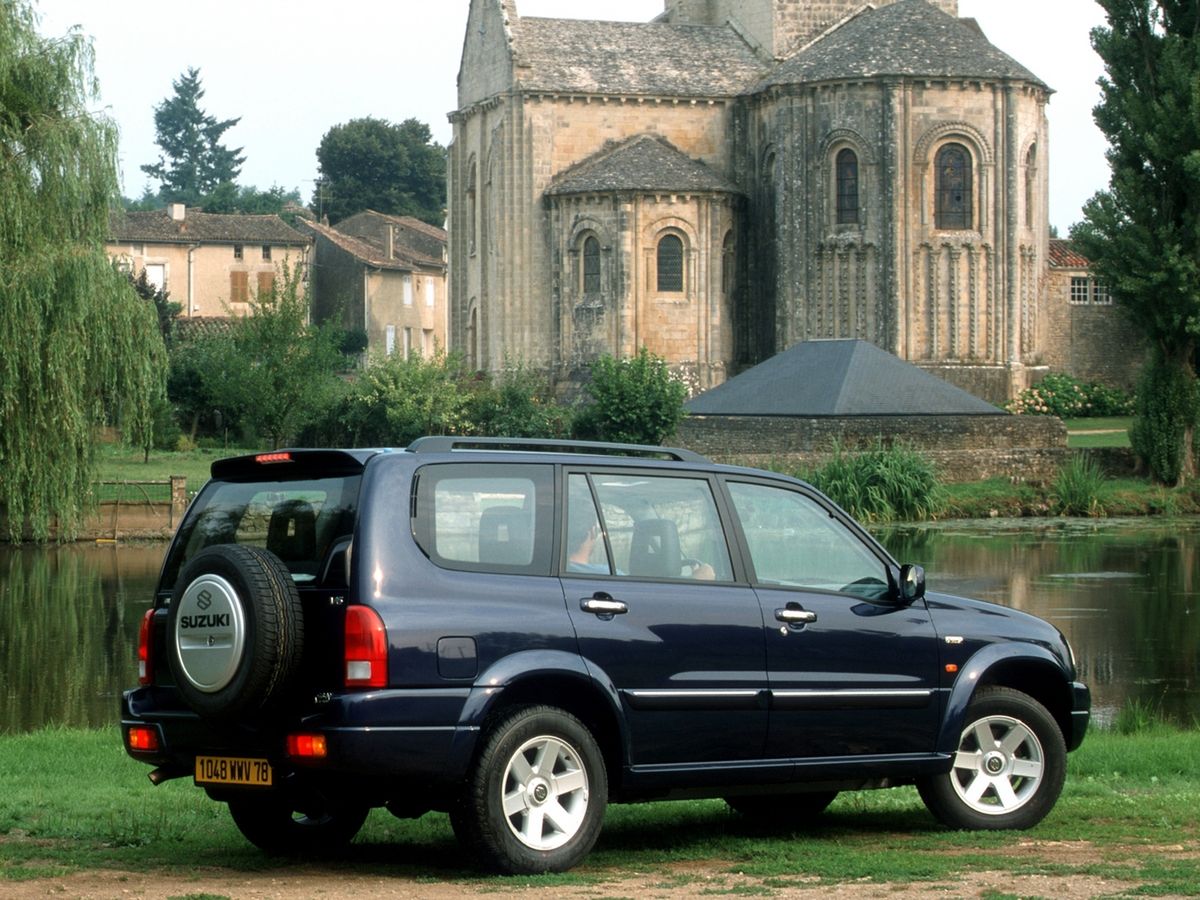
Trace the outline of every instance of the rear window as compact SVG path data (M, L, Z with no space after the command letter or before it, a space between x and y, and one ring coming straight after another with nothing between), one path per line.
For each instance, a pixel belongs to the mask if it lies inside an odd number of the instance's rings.
M171 589L185 563L203 548L216 544L239 544L267 549L280 557L298 584L317 582L332 550L352 536L361 475L304 480L237 482L211 482L196 500L196 505L182 526L164 570L163 589Z

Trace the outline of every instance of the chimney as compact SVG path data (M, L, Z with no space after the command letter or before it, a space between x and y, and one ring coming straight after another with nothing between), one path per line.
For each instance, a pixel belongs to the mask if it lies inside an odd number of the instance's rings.
M179 203L170 203L167 207L169 218L173 221L181 221L185 220L186 210L185 204Z

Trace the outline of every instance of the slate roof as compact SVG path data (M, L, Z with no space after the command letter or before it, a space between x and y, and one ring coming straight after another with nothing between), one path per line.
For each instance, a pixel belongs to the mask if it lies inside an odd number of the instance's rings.
M1046 87L1033 73L991 44L973 22L956 18L922 0L897 0L877 9L868 9L796 52L763 80L759 87L886 76L941 77L972 79L1018 79Z
M552 19L520 17L513 26L517 85L524 90L560 93L660 96L688 98L736 96L751 87L767 73L768 68L732 29L724 27Z
M738 188L704 163L688 157L663 138L653 135L643 134L617 143L610 143L597 153L559 174L544 193L551 196L571 194L602 193L622 191L649 191L679 193L705 193L709 192L740 193Z
M166 210L139 212L119 212L110 217L110 241L119 242L173 243L226 243L304 245L309 242L305 236L288 225L277 215L210 214L188 208L182 220L172 220Z
M386 248L377 242L368 238L347 235L330 226L308 221L305 226L316 234L324 237L360 262L381 269L404 271L410 271L418 267L428 267L444 268L444 263L439 259L434 259L401 246L394 246L392 259L388 257Z
M1049 242L1048 256L1051 268L1082 269L1087 269L1091 267L1091 261L1076 250L1069 240L1051 238Z
M696 415L831 417L910 415L1006 415L1002 410L863 340L819 340L800 343L686 403L687 412Z

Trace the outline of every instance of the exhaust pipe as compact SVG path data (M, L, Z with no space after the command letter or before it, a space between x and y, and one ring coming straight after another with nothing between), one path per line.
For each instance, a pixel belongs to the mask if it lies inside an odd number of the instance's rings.
M162 768L157 768L148 773L148 778L155 787L167 781L183 777L188 773L185 771L173 771Z

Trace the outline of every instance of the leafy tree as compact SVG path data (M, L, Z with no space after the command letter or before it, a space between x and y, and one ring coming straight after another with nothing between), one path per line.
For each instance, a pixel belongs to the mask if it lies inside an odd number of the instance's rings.
M665 361L642 347L636 357L620 360L607 355L601 357L591 365L592 382L586 388L593 401L580 410L575 423L575 432L580 438L657 445L673 435L684 414L683 404L687 393L685 385L671 375Z
M368 117L335 126L324 135L316 152L320 178L312 208L335 222L367 209L393 215L409 215L440 226L444 220L446 185L446 150L433 142L429 127L415 119L409 119L397 125L387 121Z
M337 347L338 336L331 330L310 325L300 272L283 261L276 287L251 301L251 314L232 321L227 335L210 339L203 346L201 380L213 405L231 419L253 428L277 447L286 439L296 435L326 403L337 382L336 373L343 359Z
M171 343L174 321L182 309L181 304L169 300L169 292L155 286L148 279L146 271L144 268L135 279L131 274L127 276L138 296L154 307L160 331L165 345L169 347Z
M178 80L173 81L174 95L155 107L156 142L162 151L158 162L140 167L147 174L160 182L159 201L200 205L203 198L213 193L221 184L235 182L245 157L240 155L241 148L230 150L220 142L224 133L239 122L240 118L221 120L205 113L199 104L205 94L198 69L189 68Z
M298 190L285 191L278 184L263 192L253 186L243 187L227 181L221 184L202 200L204 211L211 213L259 215L281 215L290 204L300 205L301 198Z
M94 116L88 109L97 100L90 43L76 30L56 41L39 36L35 14L25 0L0 0L0 349L0 506L6 514L9 536L17 537L26 525L34 538L47 539L55 521L64 536L76 528L94 475L94 428L117 415L133 428L150 417L150 399L160 391L165 355L152 310L139 300L126 278L110 264L104 249L110 207L119 201L116 128L110 121Z
M1092 43L1107 67L1101 82L1102 97L1094 118L1109 140L1110 185L1085 204L1084 220L1072 229L1072 237L1137 328L1146 335L1155 351L1151 365L1178 371L1153 376L1173 389L1162 396L1140 397L1139 416L1144 428L1158 428L1173 415L1179 424L1160 438L1179 442L1176 452L1155 451L1158 458L1179 460L1178 475L1154 466L1157 477L1182 481L1194 476L1193 431L1194 412L1175 408L1179 400L1196 394L1182 384L1195 381L1193 362L1200 330L1200 90L1200 6L1193 0L1097 0L1107 15L1107 24L1092 31Z

